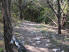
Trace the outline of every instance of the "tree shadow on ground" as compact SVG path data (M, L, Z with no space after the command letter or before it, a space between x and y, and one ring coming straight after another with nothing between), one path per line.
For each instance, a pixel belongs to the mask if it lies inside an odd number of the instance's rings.
M14 29L15 31L14 32L16 32L20 34L20 36L18 38L20 40L20 42L22 42L23 45L28 45L25 47L28 48L28 50L30 50L31 52L47 52L48 51L48 52L52 52L53 51L53 48L55 50L55 49L60 49L60 51L59 52L60 52L64 50L64 52L68 52L69 50L68 49L69 49L69 46L65 44L66 41L65 38L68 38L68 36L65 36L65 35L58 35L58 34L56 34L56 32L52 32L52 29L50 29L50 27L48 27L48 28L39 24L34 24L34 23L32 24L31 23L22 23L19 27L19 28L16 28ZM42 30L40 29L42 27L42 28L47 28L46 30ZM51 30L49 31L49 29ZM37 26L38 26L38 27ZM39 26L40 26L40 27ZM39 28L38 28L39 27ZM48 30L47 30L48 29ZM24 43L24 44L23 44Z

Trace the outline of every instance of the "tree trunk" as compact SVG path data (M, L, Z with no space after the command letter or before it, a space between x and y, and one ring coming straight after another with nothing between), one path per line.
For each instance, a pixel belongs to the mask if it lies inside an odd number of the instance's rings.
M59 18L60 16L58 14L58 34L61 34L61 19Z
M23 13L22 6L22 0L17 1L19 2L19 8L20 14L19 13L20 16L21 21L23 18L22 11Z
M11 0L2 0L2 9L3 17L4 29L4 36L5 48L6 52L13 52L12 45L10 43L12 36L12 30L11 17L10 12L10 8L11 2L10 4Z
M67 16L69 16L69 0L67 0Z
M61 34L61 9L60 0L57 0L58 8L58 12L57 10L58 14L57 12L58 24L58 34Z
M58 19L58 34L61 34L61 9L60 0L57 0L57 6L58 8L57 13L50 3L50 2L51 1L47 0L47 2L49 5L49 6L57 17Z

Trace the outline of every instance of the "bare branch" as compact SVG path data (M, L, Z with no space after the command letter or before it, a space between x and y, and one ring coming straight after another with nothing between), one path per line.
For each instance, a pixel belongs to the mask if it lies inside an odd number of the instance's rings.
M55 10L52 5L51 5L49 0L47 0L47 2L49 6L52 10L57 17L57 12Z
M61 8L61 13L64 13L64 11L62 11L65 9L66 5L67 4L65 4L63 9L62 10Z

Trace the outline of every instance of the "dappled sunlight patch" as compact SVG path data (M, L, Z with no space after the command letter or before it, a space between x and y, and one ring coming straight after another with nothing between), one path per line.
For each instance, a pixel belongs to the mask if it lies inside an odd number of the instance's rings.
M69 33L65 30L61 30L63 35L68 35Z
M46 26L39 24L41 25L34 26L37 28L42 28L46 27Z
M17 32L14 32L14 36L15 34L18 38L18 36L22 36L23 35Z
M3 24L1 22L0 25L1 26L3 27Z
M67 45L65 40L65 43L64 40L64 36L58 35L57 32L58 28L57 27L49 26L50 25L37 24L33 23L35 24L28 22L30 23L26 22L28 23L23 23L18 27L20 28L16 29L16 31L17 29L16 34L21 35L19 34L23 34L17 39L21 40L22 44L25 40L25 42L24 46L25 44L28 50L30 50L32 52L44 52L48 51L49 52L47 48L51 48L56 47L54 49L58 47L60 48L60 44L62 47L62 43L63 45ZM19 33L18 34L18 32L19 32ZM22 41L23 41L23 42L22 43ZM28 45L26 45L26 44L27 44Z
M30 22L29 24L29 22L25 22L22 24L29 26L34 26L32 27L40 26L40 24L38 24Z
M48 24L40 24L47 28L51 28L55 26L51 26Z
M69 36L67 39L67 37L63 40L68 41L69 41Z
M0 32L3 33L3 25L4 24L0 23Z
M17 23L21 23L20 19L19 21L18 19Z
M38 24L27 24L31 26L37 25Z
M33 27L28 27L30 26L27 27L25 26L20 28L25 30L32 31L38 31L38 29Z
M28 45L25 45L25 46L29 51L34 52L49 52L48 49L49 48L44 48L36 47Z
M4 47L4 41L2 40L0 40L0 47Z
M40 30L48 30L48 28L40 28Z
M69 46L69 41L66 41L55 39L54 38L52 42L56 44L57 46L57 44L61 44Z
M56 33L58 31L56 30L45 28L41 28L43 29L40 29L42 33L51 32L52 33Z
M68 41L64 41L66 42L64 42L62 43L69 46L69 42Z
M17 29L21 27L17 26L14 28L18 28Z
M56 32L58 32L58 27L47 25L49 24L45 25L47 24L40 24L46 27L44 28L47 28L47 31ZM67 31L65 30L61 30L62 32L62 34L68 35L68 33L69 35L68 30Z
M48 30L48 31L55 32L57 32L57 30L49 29Z
M5 31L1 30L0 31L2 33Z

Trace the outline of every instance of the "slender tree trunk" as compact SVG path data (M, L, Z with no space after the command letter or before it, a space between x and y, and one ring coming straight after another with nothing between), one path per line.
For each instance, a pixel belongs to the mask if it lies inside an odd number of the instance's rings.
M22 11L23 13L22 8L22 0L17 1L19 2L19 6L20 16L21 21L23 18L23 16Z
M10 8L11 2L10 4L11 0L2 0L2 9L3 17L4 29L4 39L6 52L13 52L12 45L10 43L12 36L12 28L11 19L10 12Z
M57 0L58 8L58 12L57 10L58 14L57 16L58 20L58 34L61 34L61 9L60 0Z
M60 0L57 0L57 6L58 8L57 13L50 3L50 2L51 1L47 0L47 2L49 5L49 6L57 17L58 19L58 34L61 34L61 9Z
M67 0L67 16L69 16L69 0Z
M61 16L58 16L58 34L61 34L61 19L59 17Z

